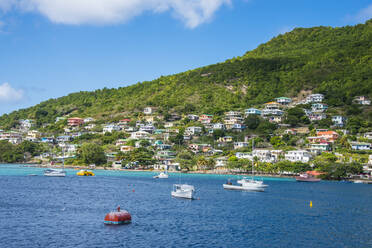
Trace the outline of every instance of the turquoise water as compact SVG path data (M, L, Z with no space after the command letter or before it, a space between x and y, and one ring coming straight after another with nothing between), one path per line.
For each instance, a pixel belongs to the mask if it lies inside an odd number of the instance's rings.
M264 193L231 191L223 190L222 185L231 176L211 175L171 174L170 178L165 180L156 180L151 177L157 173L143 172L95 171L96 177L79 177L75 175L76 170L69 170L66 178L52 178L42 176L43 169L22 167L22 165L0 165L0 247L248 247L372 247L372 210L372 185L354 184L334 182L306 183L298 183L291 179L264 178L269 187ZM113 227L103 225L104 216L118 205L130 212L133 220L132 224ZM170 193L173 184L180 182L193 184L196 188L198 200L193 201L171 198ZM311 200L314 207L308 207ZM27 176L34 173L40 176Z

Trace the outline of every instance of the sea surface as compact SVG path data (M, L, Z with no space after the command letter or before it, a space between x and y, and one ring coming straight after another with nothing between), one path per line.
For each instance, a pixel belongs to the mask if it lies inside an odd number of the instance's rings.
M75 175L76 170L69 170L65 178L42 177L43 169L25 167L21 165L0 165L0 247L176 247L372 247L372 185L335 182L300 183L290 179L263 178L269 186L265 192L250 192L226 191L221 186L229 178L238 179L234 176L208 175L170 174L170 179L153 179L154 172L95 171L96 177L79 177ZM103 224L104 216L119 205L132 214L132 224L118 226L108 226ZM187 200L172 198L170 194L173 183L190 183L197 188L197 200ZM39 176L28 176L33 173ZM312 209L309 202L313 203Z

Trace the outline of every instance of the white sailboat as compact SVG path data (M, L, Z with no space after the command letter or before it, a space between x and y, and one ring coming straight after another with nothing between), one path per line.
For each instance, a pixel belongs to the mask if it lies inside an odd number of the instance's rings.
M254 191L263 192L268 185L264 184L262 180L255 180L254 177L254 162L252 158L252 178L244 177L242 178L244 179L237 180L237 183L241 185L234 185L229 181L225 184L223 184L223 188L226 189L235 190ZM252 142L252 152L254 148L254 139Z
M168 174L165 170L164 172L162 172L159 174L155 176L153 176L153 178L166 179L170 176Z

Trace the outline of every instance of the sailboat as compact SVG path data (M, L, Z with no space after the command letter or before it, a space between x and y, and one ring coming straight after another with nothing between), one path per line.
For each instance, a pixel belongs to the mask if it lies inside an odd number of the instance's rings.
M65 177L66 175L66 171L64 169L64 151L62 147L63 156L62 159L63 168L61 169L50 168L45 170L44 172L44 176L53 177Z
M169 176L167 172L168 171L163 171L165 172L161 172L160 174L153 176L153 178L163 179L167 179Z
M254 179L254 162L252 158L252 176L251 178L245 177L239 180L237 180L237 183L240 185L234 185L229 181L225 184L223 184L223 188L226 189L235 190L254 191L256 191L263 192L268 185L264 184L262 180L258 180ZM254 139L252 142L252 153L254 149Z

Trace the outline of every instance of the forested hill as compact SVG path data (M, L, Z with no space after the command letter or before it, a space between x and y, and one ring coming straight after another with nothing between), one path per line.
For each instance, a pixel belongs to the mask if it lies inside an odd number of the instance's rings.
M260 104L280 96L296 97L303 90L322 93L326 96L326 102L331 106L341 106L350 105L354 96L361 95L372 97L372 19L363 24L336 28L327 27L297 28L290 32L279 36L240 57L228 60L224 62L188 71L174 75L164 76L154 80L116 89L104 89L91 92L80 92L56 99L51 99L30 108L20 110L0 117L0 126L7 127L11 126L16 120L25 118L36 119L38 123L54 122L57 116L73 116L101 118L111 118L115 116L124 116L139 110L146 106L158 106L160 112L195 113L207 113L216 114L228 110L241 109Z

